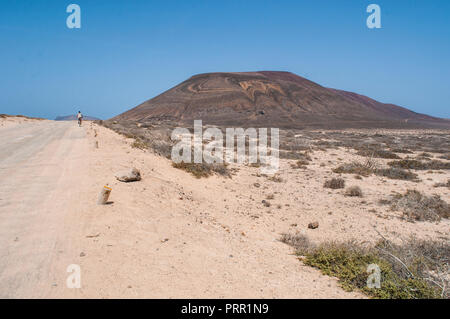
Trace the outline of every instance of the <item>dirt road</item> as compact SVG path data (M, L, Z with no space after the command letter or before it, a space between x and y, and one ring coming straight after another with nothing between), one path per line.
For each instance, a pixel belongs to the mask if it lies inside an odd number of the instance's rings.
M77 126L75 122L66 122L39 121L1 129L0 137L0 298L45 296L51 288L53 276L51 270L64 238L62 226L69 210L75 206L70 207L80 193L87 167L85 159L87 147L85 129Z

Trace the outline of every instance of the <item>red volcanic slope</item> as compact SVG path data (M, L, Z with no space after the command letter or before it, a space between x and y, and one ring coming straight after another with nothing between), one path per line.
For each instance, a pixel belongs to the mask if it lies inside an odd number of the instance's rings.
M382 103L355 93L326 88L304 78L288 72L261 71L261 72L229 73L212 73L196 75L158 96L143 103L132 109L117 116L113 120L135 121L144 122L158 120L168 120L193 124L192 120L203 120L203 124L254 127L264 126L290 128L318 127L323 128L342 128L346 127L365 128L379 127L394 128L411 127L450 128L450 120L437 118L417 113L396 105Z

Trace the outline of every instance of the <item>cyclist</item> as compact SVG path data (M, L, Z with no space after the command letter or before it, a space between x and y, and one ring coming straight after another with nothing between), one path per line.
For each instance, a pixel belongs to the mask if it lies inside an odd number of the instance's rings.
M79 126L81 127L83 115L82 116L81 111L79 111L77 115L78 123Z

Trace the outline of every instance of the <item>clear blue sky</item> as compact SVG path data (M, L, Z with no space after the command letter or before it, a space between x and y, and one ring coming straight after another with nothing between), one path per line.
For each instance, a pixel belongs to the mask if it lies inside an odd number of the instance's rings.
M450 118L450 1L402 0L341 0L273 1L255 0L208 0L159 1L129 0L2 0L0 5L0 113L21 114L51 118L74 113L80 109L86 114L108 119L157 95L197 73L220 71L283 70L298 74L325 86L357 92L384 102L391 102L419 112ZM368 29L366 25L366 6L372 3L380 4L382 14L382 29ZM66 8L71 2L81 6L82 29L68 29L66 25Z

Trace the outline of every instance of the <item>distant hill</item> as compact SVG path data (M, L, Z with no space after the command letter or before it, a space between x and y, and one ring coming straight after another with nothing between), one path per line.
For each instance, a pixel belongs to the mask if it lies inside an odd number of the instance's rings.
M57 116L55 119L55 121L72 121L77 120L77 115L68 115L66 116ZM101 120L100 119L95 117L83 115L83 120L93 121L97 120Z
M166 120L192 124L194 119L203 120L203 124L241 126L248 127L313 128L416 128L450 128L450 120L420 114L396 105L383 103L355 93L325 87L289 72L269 71L259 72L227 73L210 73L196 75L163 93L113 118L115 120L140 122Z

